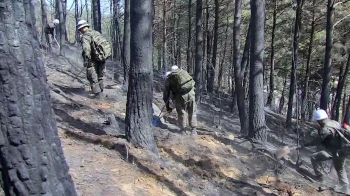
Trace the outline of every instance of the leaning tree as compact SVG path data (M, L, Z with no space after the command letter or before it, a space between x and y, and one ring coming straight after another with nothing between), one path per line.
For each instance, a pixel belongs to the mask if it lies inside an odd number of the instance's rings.
M48 88L46 75L39 46L38 38L35 33L34 27L35 21L32 12L34 8L31 1L13 0L2 0L0 8L0 115L0 157L1 179L5 195L60 195L73 196L77 195L75 189L72 179L68 172L69 168L65 160L57 130L55 116L51 105L49 88Z
M125 123L126 121L126 132L127 140L137 146L140 146L150 150L156 154L159 154L154 139L151 125L152 113L153 87L153 77L152 54L152 0L143 0L141 1L130 1L130 24L131 28L130 47L130 65L127 101Z

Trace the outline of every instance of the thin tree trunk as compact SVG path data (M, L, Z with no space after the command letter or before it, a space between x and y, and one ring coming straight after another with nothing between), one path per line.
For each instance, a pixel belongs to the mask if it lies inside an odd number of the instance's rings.
M192 17L191 10L192 12L192 0L189 0L188 3L188 31L187 48L187 57L186 61L188 74L189 72L191 75L193 68L192 69L191 57L191 37L192 37L191 33L192 25L191 21Z
M326 48L324 64L323 73L323 78L321 95L320 102L320 108L326 110L327 112L329 100L329 94L330 92L329 85L331 77L331 66L332 60L333 40L333 34L334 14L334 10L333 3L334 5L334 0L328 0L327 9L327 15L326 36Z
M340 119L340 109L342 97L343 91L345 84L346 78L349 72L350 66L350 52L348 52L348 58L347 63L345 68L344 73L340 72L340 75L336 92L336 94L333 107L332 116L333 120L335 120L339 121Z
M58 17L60 22L58 28L57 27L59 34L59 43L61 47L65 42L65 25L66 27L64 20L64 15L62 2L60 0L56 0L56 4L58 11ZM60 50L60 55L62 55L62 50Z
M75 18L76 26L80 20L81 17L79 11L79 0L75 0ZM75 42L79 40L80 39L79 35L79 31L77 29L75 32Z
M288 106L286 122L287 127L291 126L292 120L294 97L294 96L296 89L295 90L296 82L296 78L297 72L296 74L297 69L298 57L298 49L300 33L301 23L302 13L302 9L304 1L305 0L297 0L297 5L295 23L294 29L293 46L293 52L292 63L291 76L289 94L288 102ZM299 93L298 91L297 94Z
M66 27L67 21L67 5L68 7L67 3L67 0L62 0L63 10L63 21L65 25L64 24L65 39L66 42L69 42L68 35L69 34L65 32L67 32L67 25Z
M253 143L257 143L263 145L267 142L267 131L266 127L264 106L263 87L263 65L264 43L265 19L265 4L264 0L256 0L250 2L251 6L251 19L252 23L251 30L251 56L250 69L249 92L249 138L252 138Z
M218 83L218 93L221 89L222 91L222 83L223 77L224 67L226 56L226 50L227 46L228 38L229 16L227 19L227 24L225 30L225 36L223 50L221 60L221 62L219 62L219 66Z
M196 7L196 43L195 54L196 52L195 61L195 70L194 77L196 84L196 101L198 102L200 96L201 82L201 78L202 58L203 57L202 52L203 52L202 47L203 38L202 31L202 0L197 0Z
M271 38L271 48L270 67L270 76L269 81L270 85L269 88L269 94L267 99L267 103L266 105L271 107L272 106L272 102L274 98L274 89L275 91L274 82L274 67L275 61L274 63L275 46L274 48L276 24L277 16L277 7L278 9L277 2L279 0L274 0L274 5L273 20Z
M304 87L302 93L301 118L302 120L306 120L306 108L308 104L308 97L307 97L309 89L309 83L311 64L311 57L313 46L314 39L315 25L316 27L315 20L316 0L313 0L313 4L312 19L310 37L310 39L308 51L307 61L305 73L304 83Z
M130 56L134 57L130 59L129 84L127 98L126 116L125 120L126 126L126 134L127 140L137 146L140 146L149 150L158 155L158 151L154 139L151 125L152 115L153 83L152 49L152 0L144 0L140 1L130 1L130 25L131 29L130 48Z
M244 92L242 78L243 80L243 75L245 68L243 64L241 64L240 57L240 34L241 22L242 4L242 0L236 0L235 3L234 24L233 35L234 42L233 43L234 52L233 57L233 61L235 85L235 92L239 114L240 121L241 127L241 134L246 134L248 130L248 122L246 118L246 111L244 99ZM249 30L248 30L244 52L246 52L246 54L249 47ZM245 57L242 57L242 63L243 61L244 60L246 63L246 59L243 59ZM250 23L249 25L248 29L249 27L250 29Z
M285 93L287 85L287 74L284 79L282 93L281 91L281 96L279 104L279 112L281 115L284 107L285 99Z
M345 115L343 122L348 123L346 124L350 125L350 94L348 97L348 101L346 110ZM344 98L345 100L345 97Z
M123 63L124 79L123 84L126 84L128 80L129 71L130 59L130 0L125 0L124 3L124 26L123 45Z
M163 69L164 72L166 72L168 68L167 69L168 64L167 59L167 44L166 40L167 32L166 20L167 14L166 10L167 8L166 3L167 5L167 0L163 0L163 38L162 45L163 43L162 52Z
M92 12L93 22L93 26L94 30L101 32L102 32L101 15L100 0L92 0Z
M2 38L1 45L2 51L0 54L0 76L1 80L0 85L0 124L2 125L0 129L0 153L1 185L4 190L4 195L8 196L29 195L66 195L77 196L71 176L69 174L69 168L65 160L56 124L55 115L52 108L49 89L46 83L46 74L39 46L38 39L35 35L33 27L35 23L32 13L33 3L16 2L9 0L2 0L1 5L2 13L0 17L0 33L5 40Z
M213 44L213 50L212 61L211 66L209 66L210 69L208 70L209 74L209 84L208 89L209 93L213 93L214 88L215 74L217 58L217 52L218 38L219 20L219 0L214 0L215 2L215 10L214 25Z
M42 34L41 41L43 45L45 39L46 41L47 47L48 47L51 52L51 45L50 41L49 36L50 35L46 34L44 29L48 23L47 14L47 5L45 0L41 0L41 4L42 18Z
M210 69L211 63L210 64L211 48L211 35L209 29L209 19L210 15L209 10L209 5L208 1L210 0L206 0L206 22L205 26L206 40L206 74L206 86L207 92L208 92L210 80L209 79L210 76L209 75L211 68Z

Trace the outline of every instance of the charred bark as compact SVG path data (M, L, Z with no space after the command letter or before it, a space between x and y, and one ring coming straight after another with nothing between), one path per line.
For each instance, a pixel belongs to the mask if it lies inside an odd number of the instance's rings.
M293 110L294 96L296 89L296 82L298 58L298 50L300 33L302 14L302 9L304 2L304 0L297 0L297 5L295 23L294 29L293 44L293 52L292 63L291 76L289 92L288 103L288 107L286 121L286 125L287 127L291 126L292 120ZM295 109L298 110L298 108ZM299 118L298 115L297 118ZM299 93L298 91L297 94Z
M195 68L194 77L196 84L196 100L197 104L200 96L201 82L201 78L202 58L203 56L202 53L203 52L202 47L203 38L202 31L202 0L197 0L196 9L196 43L195 54L196 52L195 61Z
M345 86L346 76L348 75L350 67L350 51L348 54L348 57L346 65L344 72L340 71L340 77L339 77L337 89L332 111L332 119L335 120L339 121L340 119L340 109L343 92L344 86Z
M34 22L30 14L30 7L27 2L19 1L3 0L0 9L0 31L1 37L0 42L1 48L0 59L0 106L0 163L2 184L4 188L5 195L13 196L24 195L77 195L75 189L72 179L68 172L69 168L65 160L59 137L54 113L51 104L49 88L48 89L46 74L38 41L33 32Z
M209 75L208 93L213 93L214 89L215 73L217 58L217 52L218 38L219 20L219 0L215 0L215 10L214 25L213 44L213 53L212 57L211 66L209 66L209 71L208 69Z
M191 21L192 17L192 13L191 15L192 9L192 0L189 0L188 3L188 31L187 48L187 57L186 61L188 74L189 72L191 75L193 68L192 69L191 55L191 40L192 34L191 36L192 23Z
M264 43L265 19L265 4L264 0L256 0L250 2L251 6L251 46L250 53L251 57L250 68L249 93L249 133L248 137L252 139L253 143L256 143L264 145L267 140L267 129L265 119L264 103L263 90L263 65Z
M248 127L246 116L246 111L244 99L243 79L243 75L245 70L245 65L241 64L240 53L240 36L241 22L242 4L242 0L236 0L235 3L234 26L233 36L234 40L233 45L234 51L233 58L234 76L235 74L234 80L235 78L235 92L239 114L240 121L241 127L241 134L246 134L248 130L247 131ZM246 42L246 45L244 51L246 53L249 47L248 45L249 39L249 31L250 25L249 25ZM247 61L244 58L245 62ZM243 62L243 57L242 60Z
M273 20L271 36L271 47L270 66L270 72L269 85L269 94L267 99L267 103L266 105L271 107L273 99L274 99L274 89L275 91L274 82L274 69L275 61L274 63L275 46L274 48L275 42L275 32L276 28L277 12L277 1L279 0L274 0L274 5Z
M304 82L302 94L301 113L301 118L302 120L306 120L306 113L308 102L308 97L307 97L309 89L310 70L311 68L311 57L313 46L314 39L315 25L316 20L315 17L315 13L316 7L315 9L316 4L316 0L313 0L312 22L311 25L310 39L308 51L307 62L306 66Z
M131 29L130 48L130 54L133 58L130 59L130 67L127 99L126 116L125 120L126 124L126 134L127 140L137 146L139 146L147 149L158 155L158 151L154 139L151 125L152 115L153 85L152 47L152 0L145 0L141 1L130 1L130 25Z
M97 31L102 32L101 15L100 0L92 0L92 9L93 25L93 29Z
M124 26L123 45L123 58L122 56L123 63L124 79L123 84L125 84L128 80L129 71L130 61L130 19L130 0L125 0L124 3Z
M333 34L334 14L334 0L328 0L327 9L327 14L326 35L326 48L324 64L323 73L322 92L321 90L320 107L321 109L328 110L329 99L330 89L329 85L331 78L331 66L332 60L333 40Z

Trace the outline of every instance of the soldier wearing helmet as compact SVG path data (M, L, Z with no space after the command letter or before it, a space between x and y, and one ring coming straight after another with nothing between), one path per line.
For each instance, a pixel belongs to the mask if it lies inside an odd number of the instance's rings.
M59 25L59 21L58 19L54 19L52 22L48 22L44 28L44 32L46 35L46 37L49 48L51 48L51 46L53 42L54 41L55 41L57 45L58 44L56 38L55 39L56 35L55 27Z
M320 189L321 191L326 189L324 182L324 177L321 171L321 164L323 161L332 160L335 169L338 175L339 181L340 186L335 186L334 191L343 193L350 194L349 187L349 183L347 175L345 168L345 161L347 154L343 146L343 142L342 137L338 134L341 129L341 125L336 121L329 119L328 115L325 110L319 109L314 112L313 116L313 120L315 120L319 126L318 131L318 137L309 143L305 144L304 147L321 145L326 150L321 150L312 154L311 157L311 161L315 174L315 179L321 183Z
M96 55L97 55L96 51L99 49L101 52L101 48L99 48L99 43L96 41L104 41L105 39L100 32L94 30L89 28L90 26L86 20L80 20L77 25L77 29L81 34L82 54L84 61L84 65L87 69L87 73L86 71L88 81L89 81L92 93L94 94L96 98L101 99L103 98L104 83L105 67L105 60L99 60ZM102 47L102 51L106 52L105 48ZM107 47L108 45L102 45ZM103 42L106 43L108 42Z

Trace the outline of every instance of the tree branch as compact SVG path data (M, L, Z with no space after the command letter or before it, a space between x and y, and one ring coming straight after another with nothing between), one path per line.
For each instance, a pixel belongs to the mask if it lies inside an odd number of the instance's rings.
M346 1L336 3L334 4L333 2L333 8L334 8L339 5L350 1L350 0L344 0Z
M345 19L350 16L350 14L346 15L346 16L342 18L333 25L333 27L334 29L336 25L337 25Z

